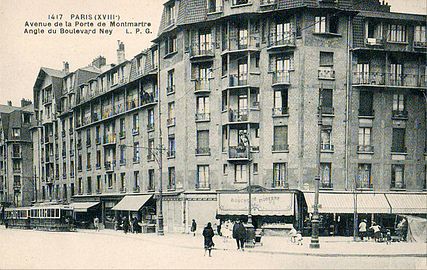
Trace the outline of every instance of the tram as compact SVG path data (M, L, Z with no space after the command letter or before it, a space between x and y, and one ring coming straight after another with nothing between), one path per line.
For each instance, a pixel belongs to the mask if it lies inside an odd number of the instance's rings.
M72 230L72 222L73 210L71 207L63 205L49 205L45 206L39 206L16 208L9 208L5 209L5 223L8 227L22 229L31 229L53 231L68 231Z

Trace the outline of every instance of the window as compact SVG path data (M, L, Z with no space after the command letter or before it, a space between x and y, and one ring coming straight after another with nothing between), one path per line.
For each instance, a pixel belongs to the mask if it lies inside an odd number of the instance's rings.
M226 148L228 145L228 131L227 126L223 126L222 129L222 152L226 152Z
M360 91L359 94L359 116L373 116L373 93L370 91Z
M87 177L87 193L90 194L92 193L92 182L91 177Z
M176 185L175 187L175 167L169 167L168 170L168 184L167 188L171 190L175 189Z
M96 167L99 168L100 168L101 164L101 150L97 150L96 155Z
M168 138L168 158L174 158L175 156L175 136L174 134L170 134Z
M330 126L323 126L321 132L321 150L332 151L335 149L331 143L331 139L332 127Z
M234 181L237 183L243 183L247 182L247 165L245 164L235 164L234 167Z
M226 55L224 56L222 56L222 76L223 76L227 75L228 69L228 59Z
M154 128L154 109L149 109L148 112L148 123L147 127L149 131L150 130Z
M70 185L70 189L71 197L75 195L75 187L74 183L71 183ZM43 195L45 192L45 190L43 186ZM43 197L45 197L44 194Z
M368 39L382 39L383 34L382 33L382 25L381 23L369 22L370 21L366 22L365 37ZM368 41L369 43L369 40Z
M138 134L139 130L139 114L137 113L133 115L133 127L132 131L134 135Z
M273 80L274 79L273 83L289 83L290 81L290 75L289 71L291 68L291 62L290 58L286 57L277 57L275 60L275 68L273 76Z
M424 25L417 25L416 27L415 25L414 38L414 45L417 46L425 46L426 44L426 26Z
M320 55L320 67L333 67L334 63L334 53L332 52L322 52L321 50Z
M19 138L20 136L20 128L12 128L12 136L15 138Z
M91 153L87 153L86 156L87 154L86 160L86 164L87 162L86 167L88 170L91 169Z
M111 174L107 174L106 176L107 180L108 189L111 189L113 186L113 174L109 173Z
M206 121L210 120L210 115L209 100L209 96L198 96L196 100L196 111L197 109L196 116L196 120L199 121Z
M405 96L401 94L394 94L393 97L393 112L397 113L400 112L404 112L405 110Z
M139 171L134 171L134 191L138 191L138 193L140 189L139 176Z
M248 66L246 60L239 60L238 69L238 85L247 85L248 73ZM233 85L235 85L234 83Z
M120 145L120 165L125 165L126 163L126 146L124 145Z
M249 2L249 0L232 0L232 6L242 5L250 3Z
M212 40L212 36L211 31L209 28L208 30L202 31L199 34L199 39L198 54L203 55L205 55L212 52L213 47Z
M175 102L172 102L168 103L168 117L167 122L168 126L175 125L175 112L174 108L175 106Z
M256 174L258 173L258 163L253 163L253 173Z
M120 174L120 191L123 192L125 191L125 175L126 175L124 172Z
M321 173L320 178L320 183L322 188L332 188L331 173L331 163L321 163L320 166Z
M78 194L81 195L83 191L83 187L82 178L78 178Z
M209 165L198 165L197 168L197 179L196 188L207 189L205 188L210 188L209 175Z
M100 182L102 182L101 179L101 175L97 175L96 186L96 192L99 193L101 192L102 183Z
M95 133L96 142L97 144L101 142L100 126L96 126L95 131L96 135Z
M320 100L322 112L324 114L333 114L333 93L332 89L321 89L321 100Z
M31 122L31 114L25 113L23 113L23 123L26 124L30 124Z
M176 36L170 36L172 37L168 37L165 41L165 55L167 55L173 53L177 51L177 40Z
M371 164L359 164L358 167L358 173L357 177L356 188L371 188L373 187L372 183L371 168Z
M359 150L367 151L371 152L372 151L371 146L371 136L372 128L368 127L360 127L359 130Z
M282 45L287 44L292 40L293 36L293 35L290 22L282 22L284 23L280 23L276 24L275 43L274 45Z
M273 147L273 151L287 151L288 149L288 127L286 126L274 126L274 132Z
M158 64L159 57L159 53L157 49L155 49L151 51L151 65L153 69L157 68Z
M119 127L120 129L119 130L120 134L118 135L122 138L125 137L125 118L121 118L120 120Z
M281 89L279 90L275 90L274 93L274 104L273 115L283 115L288 113L288 90L286 89Z
M286 188L288 187L287 174L287 163L273 163L273 181L272 186L275 188Z
M315 33L325 33L326 31L326 16L316 16L315 19Z
M175 19L176 11L175 4L174 2L172 3L166 7L167 24L170 25L175 23Z
M392 168L392 172L391 177L392 175L391 182L391 188L403 189L407 187L406 186L404 180L404 165L398 164L393 164L391 170Z
M314 32L317 33L338 33L339 17L337 16L332 15L328 15L326 16L316 16L315 19Z
M405 140L405 129L403 128L393 128L392 139L392 152L401 153L406 153Z
M148 150L147 148L148 152L147 159L150 160L154 160L154 139L149 139L148 142Z
M227 175L228 171L228 164L223 164L223 174L226 175Z
M403 65L401 64L392 63L390 66L390 84L396 86L402 86L403 84L403 80L404 76L402 71L403 69Z
M224 0L208 0L207 3L208 13L221 12L222 10L222 1Z
M133 162L139 162L140 160L140 151L139 142L134 142L133 147Z
M197 133L197 145L196 154L203 154L208 155L210 154L209 139L209 130L198 130Z
M246 28L239 28L238 31L238 48L241 49L246 49L248 46L248 29Z
M406 42L407 38L407 27L403 25L389 25L389 29L388 40L390 42Z
M175 92L174 75L174 71L173 69L169 71L168 70L168 75L167 90L167 94L170 94Z
M154 191L155 189L155 182L154 169L149 169L148 172L148 185L147 190L150 191Z
M223 112L227 110L228 104L228 98L227 93L223 92L222 95L222 108L221 108Z

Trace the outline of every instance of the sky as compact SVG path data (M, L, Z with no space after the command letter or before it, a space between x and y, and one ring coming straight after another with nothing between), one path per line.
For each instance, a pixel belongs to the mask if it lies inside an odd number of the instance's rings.
M2 38L0 42L0 60L2 64L0 68L0 104L6 104L9 99L15 105L19 105L21 98L32 99L32 89L40 67L49 67L57 69L62 69L64 61L69 61L71 71L87 65L96 57L102 55L107 58L107 63L116 63L117 40L121 40L125 44L126 58L129 59L151 45L151 42L156 36L160 21L164 1L158 0L153 1L149 0L75 0L71 1L67 0L0 0L0 34ZM62 22L71 21L71 14L116 14L120 16L120 21L142 21L151 23L151 34L136 34L134 29L132 34L127 34L123 28L115 29L112 35L99 34L93 35L42 35L24 34L25 22L48 22L48 16L62 14ZM387 0L394 12L426 14L426 0Z

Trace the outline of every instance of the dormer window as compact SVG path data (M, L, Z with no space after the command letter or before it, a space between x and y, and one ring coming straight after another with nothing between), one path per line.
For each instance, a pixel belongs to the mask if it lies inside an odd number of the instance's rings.
M337 16L327 15L323 15L321 16L316 16L315 19L314 32L317 33L332 33L337 34L338 32L338 18Z
M165 7L167 8L166 9L167 25L167 26L175 24L175 4L174 2Z
M407 28L405 25L401 25L391 24L389 26L388 41L391 42L406 42L407 40Z
M118 71L117 71L111 74L111 84L112 86L117 84L118 82Z
M223 4L222 1L224 0L208 0L207 3L208 14L209 13L222 12L223 7L222 4Z

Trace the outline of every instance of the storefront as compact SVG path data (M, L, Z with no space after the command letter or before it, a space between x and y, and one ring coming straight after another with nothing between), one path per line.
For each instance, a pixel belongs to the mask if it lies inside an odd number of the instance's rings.
M73 216L74 220L78 221L77 226L81 228L92 228L93 226L93 219L96 217L100 218L99 214L100 212L100 203L98 202L74 202L69 205L73 210Z
M124 219L126 217L128 221L136 218L141 228L142 232L147 233L152 233L156 232L156 202L154 199L152 194L147 195L128 195L124 196L122 200L110 209L115 212L115 219L119 221Z
M253 225L257 228L262 228L272 234L283 234L283 232L289 230L291 226L298 223L299 210L297 202L297 197L295 193L290 191L277 191L264 189L262 190L257 190L251 194L251 212L253 219ZM245 190L239 191L222 191L218 193L217 204L217 217L223 222L227 220L234 221L238 219L242 220L246 223L248 214L249 202L249 195Z

